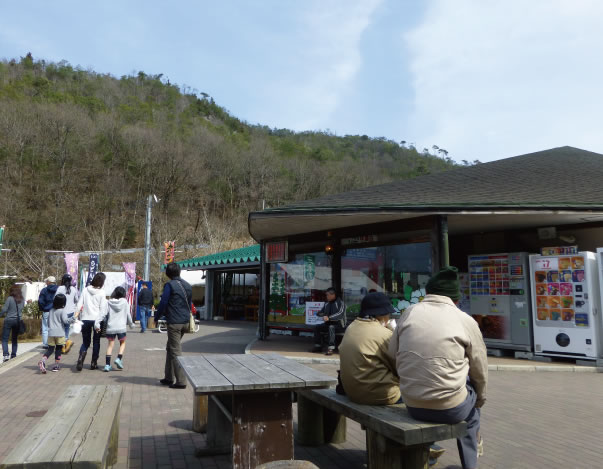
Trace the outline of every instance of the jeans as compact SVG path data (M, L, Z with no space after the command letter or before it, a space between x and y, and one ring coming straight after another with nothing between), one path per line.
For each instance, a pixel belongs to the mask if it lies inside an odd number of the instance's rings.
M314 343L316 348L322 348L322 334L326 332L328 333L328 350L334 350L336 346L336 332L342 329L337 323L330 322L326 322L315 326L314 331Z
M47 311L42 313L42 335L43 345L46 346L48 345L48 341L49 321L49 311Z
M168 339L166 349L165 376L165 380L174 381L174 375L176 384L186 384L186 380L184 372L178 361L177 357L182 355L181 340L184 333L188 332L189 323L183 324L168 324L167 329Z
M140 319L141 331L143 332L146 330L147 326L147 321L150 316L151 312L151 307L149 306L139 306Z
M12 336L12 349L11 358L16 357L17 353L18 340L19 324L19 320L15 318L11 319L5 319L3 327L2 336L2 342L3 354L5 357L9 355L8 348L8 342L10 337Z
M92 337L93 350L92 355L92 360L94 361L98 359L100 350L100 332L94 331L94 320L84 320L82 327L82 337L83 341L82 345L80 349L80 353L87 351L90 346Z
M415 419L429 422L438 423L455 424L465 420L467 423L467 435L457 439L457 445L463 469L473 469L477 468L477 449L479 441L480 417L480 409L475 407L477 396L472 385L468 383L466 387L468 394L466 400L455 408L442 410L415 408L407 406L408 413Z
M67 325L66 325L64 329L65 331L65 339L68 340L69 338L70 329L71 325L69 324ZM72 318L74 315L74 313L71 313L67 315L69 316L67 317Z

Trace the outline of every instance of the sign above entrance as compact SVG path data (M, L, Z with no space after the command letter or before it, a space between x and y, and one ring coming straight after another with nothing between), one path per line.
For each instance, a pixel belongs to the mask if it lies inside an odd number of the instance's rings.
M378 236L376 235L361 235L363 236L359 236L351 238L342 238L340 243L344 246L358 244L362 244L366 243L377 242L378 240Z
M266 242L266 263L284 263L288 261L288 241L276 241L272 242Z

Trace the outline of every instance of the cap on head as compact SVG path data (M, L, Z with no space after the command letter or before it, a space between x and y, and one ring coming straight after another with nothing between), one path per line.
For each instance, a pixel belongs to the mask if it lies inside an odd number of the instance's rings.
M426 286L426 293L444 296L448 297L455 302L460 300L460 291L458 275L458 268L450 266L443 269L433 276L431 277Z
M388 296L381 292L372 292L374 293L369 293L362 299L360 316L369 316L374 317L379 316L383 316L394 313L394 309Z
M45 282L52 283L56 283L56 278L54 276L50 276L45 279Z

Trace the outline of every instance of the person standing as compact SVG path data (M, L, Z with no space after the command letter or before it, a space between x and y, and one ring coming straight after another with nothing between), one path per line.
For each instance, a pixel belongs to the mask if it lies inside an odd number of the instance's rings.
M108 341L104 371L107 372L112 371L111 362L113 346L116 338L119 342L119 351L115 363L118 369L123 369L123 355L125 351L127 326L131 328L134 326L130 312L130 306L126 299L126 290L122 287L116 287L107 303L106 309L95 322L95 330L100 331L100 321L106 321L106 337Z
M160 383L175 389L186 389L185 375L177 359L178 356L182 355L181 340L184 333L188 332L190 322L192 299L192 288L189 283L180 278L181 266L172 262L167 265L165 274L170 280L164 287L157 313L157 317L166 316L168 339L166 349L166 357L164 378L160 380Z
M42 338L44 348L48 347L49 314L53 306L53 300L58 288L56 284L56 279L54 276L50 276L45 279L46 287L39 293L38 304L39 308L42 313Z
M66 304L64 309L67 314L68 318L73 318L74 316L79 298L79 293L76 287L72 285L73 280L70 274L64 274L61 280L61 284L56 291L56 295L61 294L65 295L66 299ZM73 345L73 341L69 340L70 322L65 323L65 344L62 353L67 354Z
M455 306L460 298L458 271L455 267L447 267L432 277L426 285L426 295L423 301L406 309L398 321L395 331L390 342L389 352L395 358L402 396L410 415L415 419L435 423L455 424L463 421L467 421L467 435L456 440L463 469L477 469L477 457L484 451L480 434L480 409L485 404L488 372L487 353L481 332L475 320Z
M19 285L13 284L10 289L8 297L0 311L0 317L6 316L4 322L2 336L3 361L7 361L12 358L16 358L18 345L18 338L21 316L24 305L24 302L21 289ZM8 347L9 338L12 338L12 350L9 356Z
M98 369L97 363L100 351L100 341L101 333L94 328L95 322L106 310L107 302L103 288L106 277L104 273L100 272L93 277L91 284L84 289L77 305L77 311L80 312L79 317L82 322L82 336L83 342L80 351L76 367L77 371L81 371L86 357L87 352L92 340L93 349L90 370Z
M47 359L55 352L55 362L51 372L57 372L60 370L60 363L62 356L62 352L65 341L64 335L65 327L76 320L76 317L72 316L69 318L65 307L67 300L66 295L59 293L53 298L53 307L50 312L49 319L49 346L38 363L39 370L43 374L47 372L46 365Z
M150 317L153 305L153 294L152 290L148 287L146 282L142 282L141 289L138 295L138 304L140 315L141 333L144 333L147 327L147 322L149 317Z
M335 289L331 287L326 290L326 297L327 301L317 315L323 319L323 323L315 326L314 331L314 347L312 352L317 353L322 353L323 342L322 339L322 334L328 332L328 347L326 355L331 355L336 347L336 333L345 329L346 323L346 315L345 304L341 299L337 297Z

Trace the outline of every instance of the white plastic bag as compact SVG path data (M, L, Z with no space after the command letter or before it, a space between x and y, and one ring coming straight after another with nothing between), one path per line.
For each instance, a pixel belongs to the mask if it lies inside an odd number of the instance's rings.
M77 334L81 333L83 322L79 320L77 320L73 323L72 327L72 330L73 334Z

